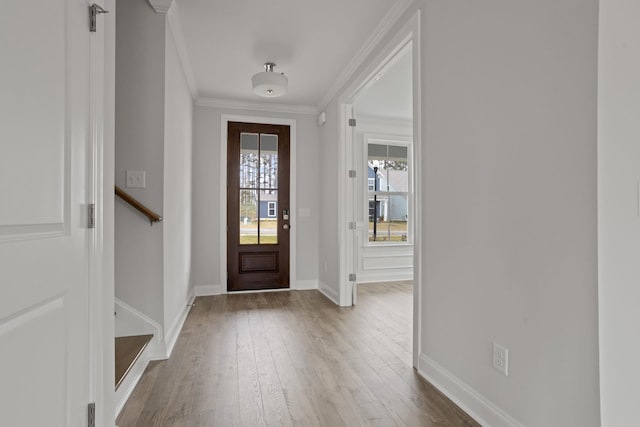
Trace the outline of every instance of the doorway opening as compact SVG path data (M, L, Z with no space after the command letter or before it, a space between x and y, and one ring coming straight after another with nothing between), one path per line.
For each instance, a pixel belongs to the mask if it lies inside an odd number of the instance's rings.
M352 183L353 205L351 212L356 226L353 235L353 270L356 276L353 303L357 303L358 285L369 283L412 281L414 259L414 224L416 217L416 207L414 202L413 107L412 61L411 42L393 56L364 88L358 92L351 105L351 139L352 167L356 174Z
M341 237L342 260L340 305L358 305L358 296L389 291L389 299L405 300L401 310L412 312L413 338L413 366L417 366L419 353L420 300L419 271L420 236L419 169L420 147L420 94L419 19L415 15L366 71L359 82L353 85L342 101L342 119L345 131L343 141L344 190L341 196L341 215L347 225Z

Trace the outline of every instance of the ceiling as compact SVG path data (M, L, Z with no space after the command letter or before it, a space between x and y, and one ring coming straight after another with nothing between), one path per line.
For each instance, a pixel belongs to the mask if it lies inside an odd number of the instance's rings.
M380 119L387 119L409 121L413 120L412 57L410 49L406 49L400 58L396 58L394 63L382 73L378 74L373 81L360 92L353 103L355 112L358 117Z
M227 100L321 107L344 81L347 72L354 67L371 46L371 41L381 34L407 4L406 0L188 0L174 0L198 97ZM284 73L289 78L289 91L280 98L262 98L252 93L251 75L264 70L264 62L276 62L275 71Z

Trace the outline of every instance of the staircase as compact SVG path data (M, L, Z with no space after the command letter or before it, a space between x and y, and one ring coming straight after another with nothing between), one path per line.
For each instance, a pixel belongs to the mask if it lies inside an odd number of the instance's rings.
M116 391L126 376L138 359L153 337L150 333L149 335L144 335L117 337L115 339L115 385Z
M120 412L142 375L150 361L163 359L165 354L162 337L164 336L162 327L144 314L115 297L114 313L115 339L115 391L116 415Z

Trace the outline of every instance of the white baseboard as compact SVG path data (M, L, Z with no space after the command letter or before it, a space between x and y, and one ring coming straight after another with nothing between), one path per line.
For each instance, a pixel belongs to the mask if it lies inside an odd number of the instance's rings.
M202 285L194 286L194 294L196 297L201 296L209 296L225 294L226 292L226 287L222 285L218 284L211 285Z
M116 337L137 335L152 334L153 338L144 351L149 360L163 360L168 358L167 348L164 335L164 329L160 324L121 300L114 297L115 309L117 314L116 318L118 318L117 322L123 321L129 323L122 328L121 333L116 333Z
M329 299L337 305L340 305L340 300L338 292L337 292L331 288L327 285L320 281L318 285L318 290Z
M307 290L318 289L318 280L298 280L296 283L295 289L298 290Z
M163 339L163 329L161 325L146 315L118 298L114 298L114 309L116 313L116 337L123 336L130 336L137 335L152 334L159 339Z
M176 343L185 321L188 315L195 298L195 296L191 295L188 300L180 314L174 321L172 325L169 329L164 339L166 346L166 358L169 358Z
M201 296L212 296L219 295L227 293L226 288L222 285L199 285L194 287L194 293L196 297ZM290 289L303 290L318 289L318 280L298 280L295 285L296 286ZM257 292L264 292L264 290L261 290Z
M469 415L482 425L488 427L523 427L525 426L513 418L484 397L479 393L441 366L421 352L419 360L418 372L423 378L429 382L444 394Z

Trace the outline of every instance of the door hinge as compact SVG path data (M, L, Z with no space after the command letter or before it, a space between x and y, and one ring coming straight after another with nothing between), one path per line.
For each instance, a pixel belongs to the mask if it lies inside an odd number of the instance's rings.
M349 230L356 230L356 222L354 221L350 222L349 221L348 226Z
M96 419L95 408L95 402L94 404L93 402L88 404L88 427L94 427L96 426L96 422L95 417Z
M355 282L356 280L356 274L354 273L350 273L348 276L348 281L350 281Z
M97 18L96 20L98 14L101 14L110 13L104 9L100 6L94 3L90 6L89 7L90 21L89 22L90 32L96 32L97 24Z
M349 170L348 173L349 178L356 178L356 170Z
M356 125L356 119L354 118L350 118L348 121L348 125L351 127L355 127Z
M95 228L96 224L95 223L95 204L89 204L88 207L88 228L91 229Z

